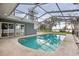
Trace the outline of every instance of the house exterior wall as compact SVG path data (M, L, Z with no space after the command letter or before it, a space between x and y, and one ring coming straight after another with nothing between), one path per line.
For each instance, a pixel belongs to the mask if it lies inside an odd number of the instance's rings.
M15 30L16 24L23 24L24 26L24 35L27 35L36 34L36 30L34 28L34 23L26 23L15 21L3 20L1 20L0 23L0 38L1 36L2 31L1 27L1 23L5 22L6 23L13 23L15 27L14 28L14 36L18 36L16 34L16 28Z
M32 23L26 23L25 26L25 35L27 35L36 34L36 30L34 28L34 24Z

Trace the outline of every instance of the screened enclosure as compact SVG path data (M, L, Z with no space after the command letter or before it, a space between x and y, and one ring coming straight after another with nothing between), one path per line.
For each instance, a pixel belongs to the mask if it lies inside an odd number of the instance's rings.
M78 26L79 12L79 4L77 3L17 3L15 7L9 14L10 15L6 15L10 18L14 18L17 19L21 21L27 22L34 23L34 28L39 31L42 29L43 31L46 30L44 31L48 31L63 32L61 31L69 32L73 32L73 29L77 34L78 36L78 30L79 32Z

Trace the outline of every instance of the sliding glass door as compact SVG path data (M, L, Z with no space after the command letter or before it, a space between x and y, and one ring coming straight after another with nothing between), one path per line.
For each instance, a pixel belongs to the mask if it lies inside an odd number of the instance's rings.
M2 23L2 37L7 37L8 35L8 24L6 23Z
M21 24L15 24L15 36L20 36L20 27L21 29L20 25Z
M18 24L18 22L15 26L15 36L19 36L24 35L24 24Z
M7 37L14 36L14 24L4 22L4 23L1 24L2 31L2 35L0 36L4 37Z
M8 24L9 34L9 36L14 36L14 24Z
M9 37L20 36L24 35L24 24L14 23L2 22L0 25L1 26L0 31L0 37Z

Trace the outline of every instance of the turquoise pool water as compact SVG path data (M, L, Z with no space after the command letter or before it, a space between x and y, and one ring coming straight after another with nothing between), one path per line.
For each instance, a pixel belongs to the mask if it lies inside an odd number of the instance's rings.
M49 34L45 34L43 35L31 36L32 37L22 38L17 41L24 46L27 47L38 50L43 51L54 51L58 48L61 43L62 39L61 40L61 35L57 35Z

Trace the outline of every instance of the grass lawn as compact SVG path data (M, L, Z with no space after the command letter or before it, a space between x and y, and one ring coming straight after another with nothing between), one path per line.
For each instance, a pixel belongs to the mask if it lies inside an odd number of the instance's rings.
M52 34L61 35L72 34L71 32L41 32L42 33L48 33ZM40 33L40 32L39 32L39 33Z
M52 32L52 33L60 35L72 34L73 33L67 32Z

